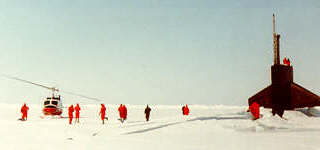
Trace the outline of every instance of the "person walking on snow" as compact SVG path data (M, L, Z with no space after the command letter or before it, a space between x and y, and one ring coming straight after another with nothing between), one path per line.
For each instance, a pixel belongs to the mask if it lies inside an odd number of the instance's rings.
M105 114L106 108L104 104L101 104L101 107L99 115L101 115L102 124L104 124Z
M150 111L151 113L151 109L147 104L147 107L145 109L144 114L145 112L146 121L148 122L149 121Z
M183 115L189 115L189 109L187 103L185 107L184 105L183 111Z
M127 118L127 109L125 105L123 105L123 120L126 120Z
M124 119L123 121L124 115L123 110L123 106L121 103L118 109L120 120L123 124Z
M120 121L123 123L127 118L127 109L125 105L121 104L118 109L120 117Z
M24 104L21 108L22 117L21 120L23 121L27 120L27 113L29 109L29 108L26 104L25 102Z
M185 115L184 110L185 110L185 106L183 106L182 109L182 114Z
M76 120L75 121L79 123L80 111L81 109L78 103L75 108L76 114L75 112L76 116Z
M69 121L70 126L72 123L73 115L74 109L72 104L68 109Z

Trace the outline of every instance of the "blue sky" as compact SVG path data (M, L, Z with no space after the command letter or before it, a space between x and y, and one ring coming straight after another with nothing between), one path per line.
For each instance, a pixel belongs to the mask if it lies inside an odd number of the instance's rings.
M280 54L282 58L287 55L292 61L294 68L294 81L319 95L320 83L319 55L320 13L320 1L258 1L260 2L230 0L226 1L158 0L122 1L115 0L105 1L94 0L90 1L65 1L61 0L51 1L0 1L0 63L1 73L10 75L65 90L103 99L104 103L151 104L207 104L246 105L249 97L266 86L270 84L270 67L272 63L272 14L276 13L277 25L277 32L281 34ZM0 78L1 102L16 103L38 103L51 92L44 89L4 78ZM64 102L69 103L93 103L80 98L63 94Z

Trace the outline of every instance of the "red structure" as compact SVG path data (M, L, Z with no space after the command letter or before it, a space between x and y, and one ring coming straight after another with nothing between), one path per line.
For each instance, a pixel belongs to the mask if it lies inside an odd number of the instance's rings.
M249 107L253 102L257 102L261 106L268 108L272 108L273 115L277 114L282 117L285 110L292 110L298 108L320 106L320 97L317 95L297 84L293 82L293 66L284 65L280 64L280 56L279 43L280 35L275 33L275 17L273 14L273 34L274 60L274 64L271 68L271 81L272 81L271 85L267 87L253 96L248 99Z

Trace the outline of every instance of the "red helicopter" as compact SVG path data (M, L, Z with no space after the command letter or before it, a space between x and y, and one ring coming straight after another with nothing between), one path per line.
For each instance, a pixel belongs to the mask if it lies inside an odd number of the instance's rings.
M61 98L61 96L56 93L58 92L62 92L67 94L76 96L91 100L98 101L102 101L99 99L87 96L80 94L75 93L66 91L62 91L54 87L50 87L36 83L8 75L4 75L2 74L1 76L11 79L34 85L47 89L52 91L52 96L48 96L47 98L43 100L42 104L43 106L42 111L44 115L49 116L59 116L62 114L63 110L63 106Z
M61 96L59 95L56 96L54 92L59 90L54 88L52 90L53 92L51 97L47 97L47 98L43 100L43 107L42 111L44 115L61 115L63 111L63 107L61 99Z

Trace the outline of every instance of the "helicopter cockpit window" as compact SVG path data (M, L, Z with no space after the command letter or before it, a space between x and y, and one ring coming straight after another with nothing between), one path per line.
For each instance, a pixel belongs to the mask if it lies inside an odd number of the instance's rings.
M51 102L53 105L57 105L59 103L57 101L53 101Z
M46 105L50 104L50 101L46 101L45 100L44 105Z
M56 108L56 106L48 105L50 106L45 106L45 108Z

